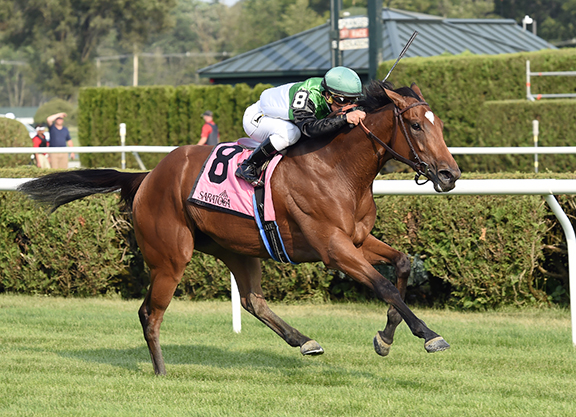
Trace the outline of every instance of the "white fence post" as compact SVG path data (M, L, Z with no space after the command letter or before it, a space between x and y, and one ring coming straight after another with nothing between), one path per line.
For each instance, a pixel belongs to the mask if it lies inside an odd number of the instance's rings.
M576 235L569 219L553 195L546 195L545 198L550 207L560 223L564 231L567 243L568 257L569 291L571 307L572 337L573 346L576 346Z
M538 146L539 126L539 122L538 120L534 120L532 121L533 127L533 137L534 147L537 148ZM535 173L538 173L538 154L534 154L534 163Z
M119 128L121 142L121 146L125 148L126 128L126 124L124 123L120 123ZM121 153L121 167L122 169L126 169L126 162L125 153L123 150Z
M530 68L530 62L528 59L526 62L526 98L531 101L535 101L535 100L531 93L531 81L530 77L531 73Z
M241 332L241 305L240 296L237 284L234 276L231 272L230 276L231 278L231 296L232 308L233 324L233 328L234 332L239 333Z

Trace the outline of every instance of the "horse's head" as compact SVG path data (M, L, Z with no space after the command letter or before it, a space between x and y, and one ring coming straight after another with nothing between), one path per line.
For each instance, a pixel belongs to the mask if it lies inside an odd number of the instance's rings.
M414 83L410 88L404 87L396 90L388 89L391 85L378 82L373 82L366 90L367 97L362 103L368 106L367 112L379 102L383 105L382 97L375 101L376 96L386 96L394 105L394 132L387 132L391 135L390 146L393 157L408 164L419 174L425 176L434 183L434 187L437 192L446 192L454 189L456 180L461 176L460 169L446 146L443 135L443 122L433 113L423 97L419 88ZM398 140L401 136L405 140Z

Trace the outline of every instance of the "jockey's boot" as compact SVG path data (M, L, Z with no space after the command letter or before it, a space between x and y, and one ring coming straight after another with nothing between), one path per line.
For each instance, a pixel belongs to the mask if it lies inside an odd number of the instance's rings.
M272 144L269 138L265 139L253 152L238 168L235 173L236 176L245 180L255 187L263 184L260 179L261 171L262 166L274 156L278 152Z

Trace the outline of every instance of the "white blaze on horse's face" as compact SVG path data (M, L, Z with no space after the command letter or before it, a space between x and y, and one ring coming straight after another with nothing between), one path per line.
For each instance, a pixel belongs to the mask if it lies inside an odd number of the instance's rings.
M425 116L434 126L434 123L435 117L433 112L429 111L428 110L425 114Z

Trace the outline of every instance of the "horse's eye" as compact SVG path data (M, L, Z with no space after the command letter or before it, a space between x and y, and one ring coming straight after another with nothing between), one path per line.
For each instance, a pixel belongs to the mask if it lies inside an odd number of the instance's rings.
M412 129L418 131L422 130L421 129L421 127L419 123L415 123L411 125Z

